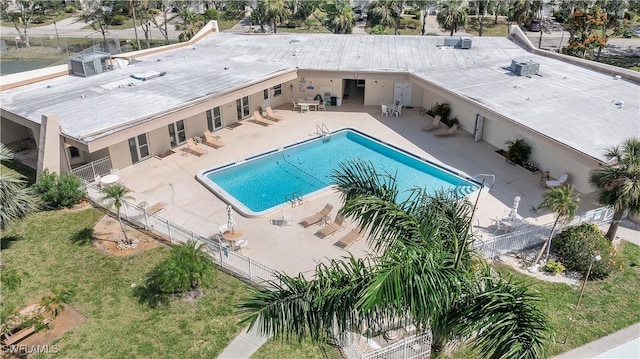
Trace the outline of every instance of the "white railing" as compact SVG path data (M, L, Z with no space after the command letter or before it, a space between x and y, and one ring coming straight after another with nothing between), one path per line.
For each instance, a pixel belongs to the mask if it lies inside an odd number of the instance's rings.
M268 267L259 263L254 260L239 253L234 252L222 245L217 239L204 237L169 221L156 214L150 214L144 208L124 200L121 210L122 218L133 224L167 238L173 244L184 243L191 240L205 245L205 248L210 255L213 261L221 267L241 278L248 280L258 285L264 285L266 280L276 280L275 272ZM87 182L87 193L90 200L96 205L111 211L113 209L105 207L101 200L102 196L100 188L93 184Z
M104 158L100 159L81 166L75 168L71 170L72 173L86 182L93 182L97 176L102 176L110 173L112 166L111 161L109 156Z

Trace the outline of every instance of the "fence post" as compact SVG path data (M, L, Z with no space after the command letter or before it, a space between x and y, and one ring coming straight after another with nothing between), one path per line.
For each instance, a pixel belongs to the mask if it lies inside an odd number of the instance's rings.
M168 230L168 235L171 243L173 243L172 233L171 232L171 226L170 226L168 221L166 221L166 223Z
M405 338L403 341L403 359L406 359L407 357L407 341Z
M252 272L252 259L250 258L248 259L249 269L248 273L249 275L249 280L252 280L253 277Z
M143 208L145 220L145 225L148 230L149 226L148 214L146 210L146 209Z
M95 170L94 163L96 161L92 161L91 163L91 167L93 175L92 179L93 177L94 179L97 175Z

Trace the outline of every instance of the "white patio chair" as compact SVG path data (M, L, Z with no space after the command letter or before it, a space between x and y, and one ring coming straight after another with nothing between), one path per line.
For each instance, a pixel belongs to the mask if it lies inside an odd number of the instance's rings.
M388 117L389 113L389 110L387 106L383 104L381 104L381 108L382 114L383 116Z

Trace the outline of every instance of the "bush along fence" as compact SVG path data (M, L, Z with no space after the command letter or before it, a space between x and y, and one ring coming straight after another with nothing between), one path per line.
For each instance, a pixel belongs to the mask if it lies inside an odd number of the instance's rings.
M204 244L213 261L222 268L242 279L247 280L257 285L264 285L266 280L277 280L274 270L243 255L232 251L222 245L217 238L206 238L171 222L155 214L148 213L144 208L124 200L121 212L122 218L131 223L166 238L173 244L185 243L190 240ZM427 357L430 353L431 337L430 333L416 335L411 328L395 328L383 334L385 341L393 341L388 338L390 332L404 331L404 337L383 348L374 338L367 338L357 333L344 333L335 337L343 355L350 359L367 359L400 358L407 359ZM553 222L542 225L530 226L484 241L477 241L474 248L483 253L486 258L492 258L504 254L517 252L543 243L548 238ZM112 207L107 209L101 200L102 194L99 187L94 183L97 175L101 176L111 172L110 158L108 157L74 169L73 173L85 181L87 188L87 195L94 205L113 211ZM584 223L593 223L599 225L611 222L614 211L606 206L583 213L575 218L566 226L578 225Z

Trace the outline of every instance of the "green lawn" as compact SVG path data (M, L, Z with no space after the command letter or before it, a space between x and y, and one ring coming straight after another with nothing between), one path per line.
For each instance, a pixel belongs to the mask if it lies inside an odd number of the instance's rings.
M172 358L197 357L215 358L241 330L235 305L248 291L248 285L218 270L214 287L207 290L205 295L196 302L175 301L166 307L152 308L140 303L133 293L133 287L142 284L146 273L167 255L169 249L163 246L132 257L123 258L109 256L89 244L93 226L103 213L94 209L77 212L54 211L36 213L3 233L1 243L3 268L17 270L22 276L22 283L16 290L2 289L2 311L18 309L53 288L70 288L76 293L70 304L89 319L56 342L60 348L59 357L92 358L153 357ZM297 349L317 356L320 349L307 343L302 349L284 347L283 352L295 353Z
M494 18L491 16L486 16L484 19L483 36L489 36L504 37L508 36L508 24L504 18L498 18L498 25L494 24ZM479 19L474 17L470 17L465 27L465 31L470 34L474 36L478 36L479 32Z

